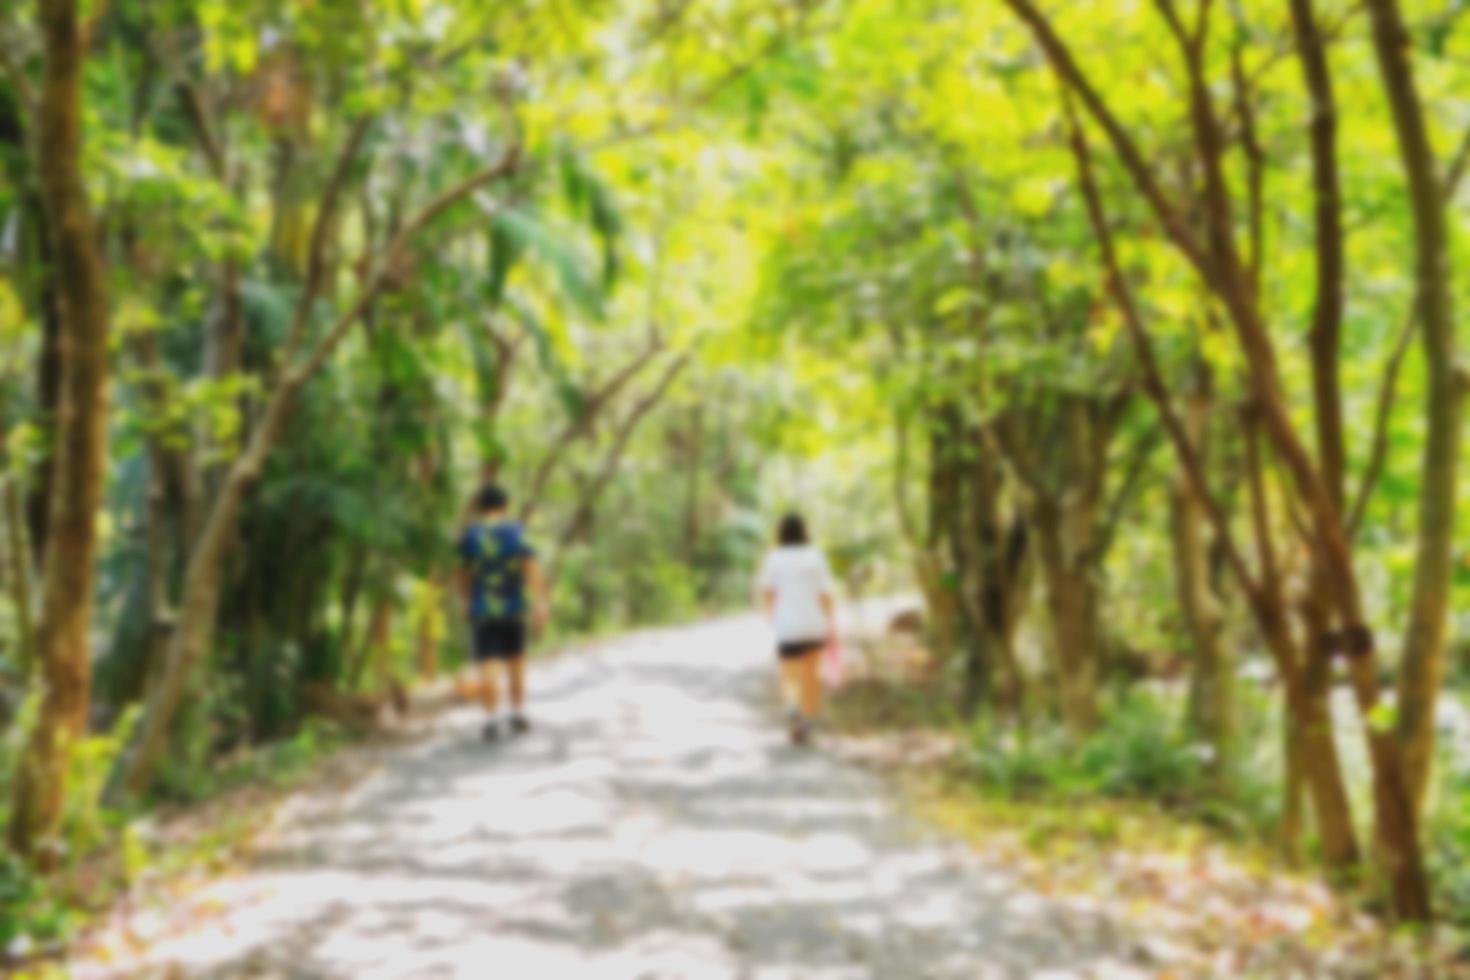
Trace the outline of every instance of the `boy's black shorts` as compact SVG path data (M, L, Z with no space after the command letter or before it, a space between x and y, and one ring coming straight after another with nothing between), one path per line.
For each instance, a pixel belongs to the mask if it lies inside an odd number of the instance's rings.
M524 618L478 620L473 626L474 642L474 659L478 662L489 660L511 660L524 655L527 643L527 626Z

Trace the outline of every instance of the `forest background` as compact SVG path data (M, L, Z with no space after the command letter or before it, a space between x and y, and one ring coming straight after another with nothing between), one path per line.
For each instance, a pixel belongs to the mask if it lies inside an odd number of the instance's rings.
M7 831L1 940L65 931L53 882L153 805L211 795L244 750L312 737L322 723L463 659L449 545L472 488L490 478L509 486L554 581L557 641L742 606L776 514L805 510L852 598L909 591L923 596L926 645L937 660L924 721L966 733L966 777L990 793L1142 796L1318 867L1396 922L1470 918L1470 657L1463 628L1470 589L1457 324L1470 280L1458 248L1470 139L1467 6L1458 0L1196 0L945 3L932 0L381 2L42 0L0 9L0 422L3 426L0 805Z

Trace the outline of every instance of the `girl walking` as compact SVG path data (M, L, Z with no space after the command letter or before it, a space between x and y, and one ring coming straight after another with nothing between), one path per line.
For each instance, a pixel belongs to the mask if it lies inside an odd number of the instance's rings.
M793 513L785 516L778 525L777 546L768 554L760 570L757 583L762 605L772 624L777 643L783 695L787 706L791 740L796 744L805 744L811 737L813 721L820 706L820 680L818 668L821 651L836 642L835 589L831 571L821 551L811 544L803 517Z

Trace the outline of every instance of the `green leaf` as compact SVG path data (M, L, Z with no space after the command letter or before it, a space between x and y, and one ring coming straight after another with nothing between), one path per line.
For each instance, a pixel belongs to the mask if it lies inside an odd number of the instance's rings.
M583 260L569 242L553 233L534 213L520 208L494 209L491 219L492 229L504 237L513 249L531 254L551 269L564 296L586 315L600 320L605 314L602 291L586 271Z

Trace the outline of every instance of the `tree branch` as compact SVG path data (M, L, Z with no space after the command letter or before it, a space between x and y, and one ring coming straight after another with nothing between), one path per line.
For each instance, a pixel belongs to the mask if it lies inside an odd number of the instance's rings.
M1259 602L1260 590L1238 547L1223 509L1209 487L1200 453L1172 402L1153 345L1123 274L1095 178L1090 148L1069 101L1063 101L1069 121L1070 144L1077 164L1078 182L1102 254L1107 282L1139 358L1144 390L1154 403L1193 490L1205 508L1227 561L1245 593L1254 604Z
M1360 530L1371 498L1377 487L1386 463L1388 448L1388 428L1396 398L1398 381L1403 362L1412 345L1417 318L1417 303L1403 323L1384 372L1384 377L1375 406L1374 423L1369 459L1350 509L1346 527L1349 537L1355 537Z
M281 365L289 365L302 341L311 312L321 288L325 266L325 256L331 223L349 173L374 117L369 113L356 119L338 155L320 201L310 238L307 271L293 317L282 350L280 361Z
M1417 287L1411 308L1399 331L1383 373L1383 379L1376 402L1369 460L1350 508L1346 525L1349 536L1354 537L1360 531L1368 505L1386 466L1388 446L1388 427L1397 397L1398 382L1402 366L1414 338L1414 329L1421 314L1419 292ZM1470 129L1467 129L1444 177L1441 192L1446 208L1453 204L1470 164Z
M382 290L395 264L411 241L427 226L450 208L466 199L479 189L509 174L518 166L520 158L520 144L511 144L499 161L480 170L433 198L398 229L380 255L379 260L355 303L342 315L297 370L288 373L287 381L298 376L302 382L315 373L330 356L358 318ZM340 164L344 175L348 158L344 156Z
M1150 205L1169 236L1194 265L1208 274L1209 264L1204 246L1198 239L1179 207L1166 193L1154 168L1139 148L1131 135L1103 100L1097 89L1079 66L1070 50L1056 33L1054 27L1032 0L1003 0L1027 24L1064 87L1075 92L1092 117L1104 131L1134 182Z
M1159 427L1149 429L1139 440L1128 460L1123 481L1113 495L1108 504L1098 532L1096 552L1099 556L1107 555L1126 511L1148 472L1148 465L1163 433Z
M584 401L579 412L561 431L535 471L521 510L521 521L528 521L538 508L551 477L573 443L591 432L593 424L614 398L655 359L663 347L655 340L616 372Z
M1248 216L1250 243L1248 265L1252 289L1259 293L1264 255L1264 191L1266 155L1260 139L1254 107L1252 103L1253 87L1247 78L1244 65L1244 41L1237 41L1231 47L1231 71L1235 110L1240 122L1240 139L1245 158L1248 201ZM1243 23L1243 15L1237 2L1232 8L1238 27Z
M1289 0L1294 33L1311 108L1309 128L1314 198L1316 281L1315 307L1309 339L1318 447L1321 459L1322 479L1340 514L1344 505L1346 459L1339 371L1341 325L1343 316L1345 259L1341 210L1341 183L1337 160L1337 110L1331 75L1312 0Z
M1447 205L1453 203L1467 171L1470 167L1470 128L1467 128L1446 170L1443 180L1443 193Z
M559 570L561 557L567 547L590 526L596 504L619 469L629 441L647 415L662 401L670 387L689 362L689 355L683 352L669 364L654 385L632 408L622 422L593 480L580 494L575 509L558 538L557 560L548 568L548 579L554 581Z

